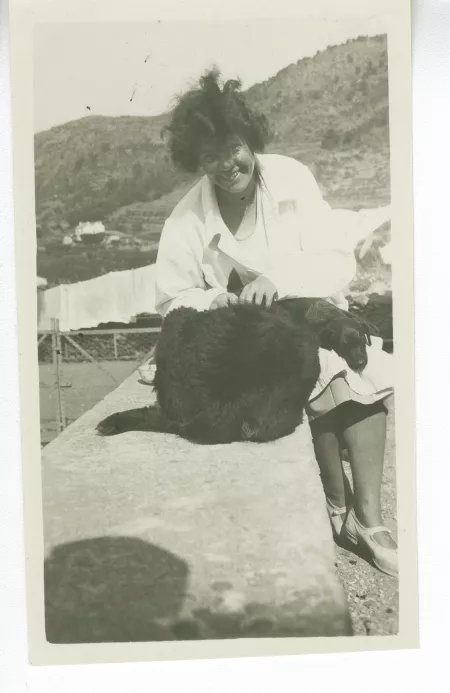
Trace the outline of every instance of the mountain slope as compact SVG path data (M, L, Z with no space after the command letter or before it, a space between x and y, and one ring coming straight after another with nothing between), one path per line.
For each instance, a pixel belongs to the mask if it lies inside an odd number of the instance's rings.
M311 167L327 199L335 206L354 208L374 206L388 203L390 190L389 163L389 130L387 45L385 36L363 37L327 49L287 67L263 83L252 86L246 93L249 102L269 116L274 137L266 150L295 157ZM111 118L94 116L71 122L36 135L35 146L37 232L39 240L38 262L39 272L51 280L58 257L51 261L46 250L80 221L103 220L108 228L120 230L145 241L148 249L156 246L164 220L197 178L175 170L168 158L160 133L167 120L166 114L155 117L129 117ZM100 273L93 255L90 276ZM109 261L100 263L103 272L114 268ZM76 281L69 271L68 281Z
M387 50L385 37L357 39L342 45L333 47L284 69L266 82L254 86L247 91L247 100L268 116L273 127L273 138L266 151L289 155L299 159L313 170L325 194L335 206L352 207L375 206L389 201L389 128ZM132 233L155 234L155 223L160 225L190 186L179 186L177 182L171 192L155 201L143 201L120 208L107 217L107 222L115 228Z

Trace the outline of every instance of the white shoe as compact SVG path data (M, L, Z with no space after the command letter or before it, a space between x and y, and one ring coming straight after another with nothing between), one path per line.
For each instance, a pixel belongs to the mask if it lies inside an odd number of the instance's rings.
M149 362L140 367L138 370L141 380L148 384L153 384L154 378L156 371L156 366L154 362Z
M355 546L363 544L370 553L374 565L382 572L393 577L398 577L398 554L397 549L384 547L377 543L373 535L379 532L387 532L392 535L391 530L385 526L377 526L368 528L363 526L356 517L353 507L347 515L342 532L342 536Z

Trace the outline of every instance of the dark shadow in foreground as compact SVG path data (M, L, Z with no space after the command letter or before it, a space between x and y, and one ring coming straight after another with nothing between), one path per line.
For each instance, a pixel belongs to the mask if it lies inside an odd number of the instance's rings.
M294 601L275 607L269 604L247 603L235 613L224 612L221 597L217 593L217 601L206 608L191 595L188 608L183 609L189 572L188 564L182 559L162 548L135 538L121 537L101 537L61 545L55 548L45 563L45 616L47 641L57 644L170 641L242 638L327 637L353 635L349 614L331 598L318 602L316 592L298 594Z
M55 548L45 563L45 615L47 641L54 643L137 642L175 639L173 635L168 638L167 629L158 623L158 619L176 621L184 600L189 568L184 560L162 548L135 538L121 537L101 537L61 545Z

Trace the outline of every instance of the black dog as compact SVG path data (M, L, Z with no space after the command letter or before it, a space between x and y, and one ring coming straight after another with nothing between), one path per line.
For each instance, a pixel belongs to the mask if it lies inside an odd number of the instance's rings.
M210 311L200 312L186 308L177 309L165 319L156 350L156 373L154 383L158 406L114 414L98 425L98 431L107 436L129 430L150 430L176 433L188 439L206 443L225 443L241 440L260 442L272 440L289 434L301 423L303 410L317 381L320 369L318 347L336 351L353 370L360 371L367 365L366 343L370 344L369 326L354 316L323 299L296 298L275 302L270 308L248 304L234 305ZM227 291L240 295L243 285L238 274L232 271Z
M202 312L187 308L176 309L165 318L155 352L156 372L154 383L158 406L112 415L97 426L100 433L110 435L129 430L147 430L173 432L196 442L213 444L237 441L267 442L288 435L301 423L304 409L319 376L318 337L306 323L298 324L286 309L276 304L269 308L248 304L239 304Z
M371 330L374 334L376 330L352 314L339 308L324 299L295 298L282 300L278 304L287 310L295 322L301 324L305 322L315 331L319 339L320 346L325 349L334 351L345 360L350 369L360 372L366 367L368 362L367 347L371 345Z
M370 332L377 333L374 328L350 313L339 308L325 299L309 298L280 299L276 304L286 309L297 324L308 324L316 333L319 339L320 346L325 349L334 351L347 362L350 369L360 372L367 366L368 359L366 346L371 344ZM227 290L239 296L244 286L237 272L233 269L229 278Z

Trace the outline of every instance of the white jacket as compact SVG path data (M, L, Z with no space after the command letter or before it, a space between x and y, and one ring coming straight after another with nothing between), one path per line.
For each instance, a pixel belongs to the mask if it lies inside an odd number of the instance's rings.
M356 273L355 246L364 238L390 218L389 208L362 211L334 210L323 199L317 182L306 166L291 158L278 155L257 155L262 183L258 186L259 216L263 221L269 251L270 265L264 267L241 254L239 243L229 231L222 220L211 181L205 175L178 204L164 225L159 245L155 275L156 309L163 316L170 310L182 306L189 306L199 310L207 310L215 297L226 290L230 270L237 264L245 267L257 276L263 274L276 286L279 299L290 296L327 298L339 295L348 285Z

